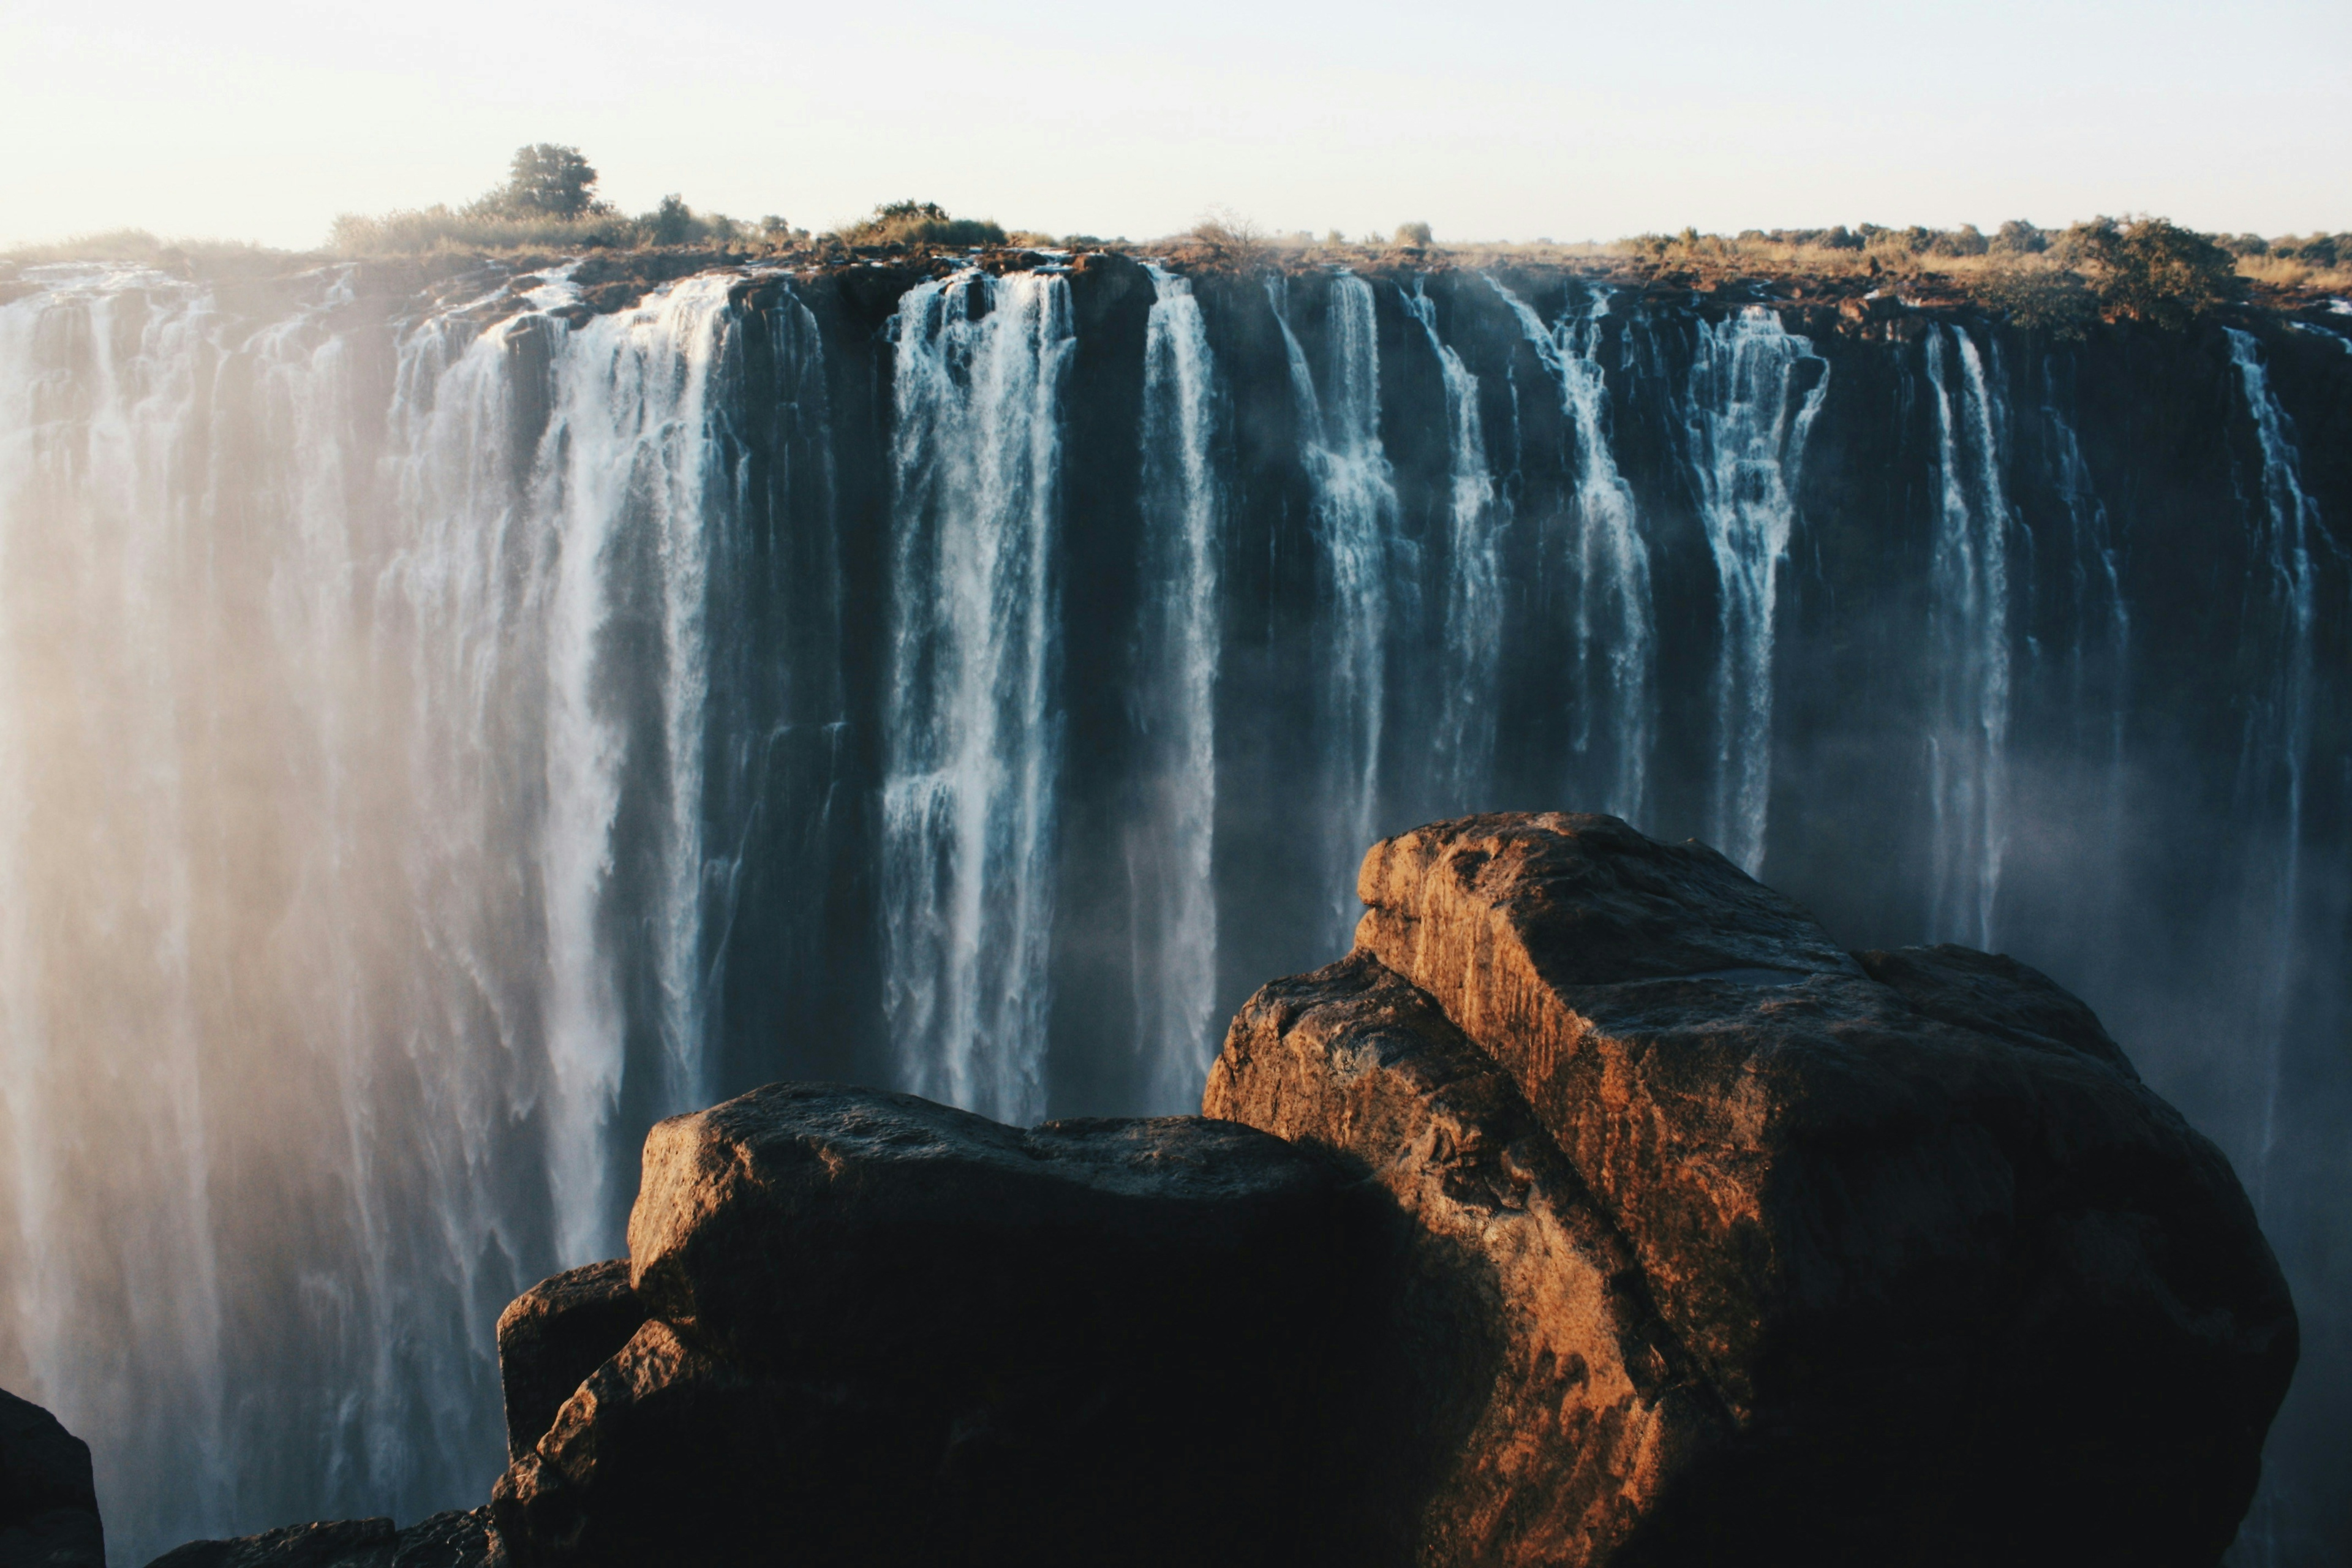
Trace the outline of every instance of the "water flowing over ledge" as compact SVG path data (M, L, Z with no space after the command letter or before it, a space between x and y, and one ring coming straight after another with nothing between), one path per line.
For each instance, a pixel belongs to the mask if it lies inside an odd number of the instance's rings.
M1853 322L1803 306L1612 294L1561 273L1303 274L1280 281L1085 257L1004 275L881 268L682 278L614 308L571 272L453 280L436 296L356 268L237 289L118 269L51 269L0 312L0 1378L91 1436L119 1552L298 1517L425 1510L477 1496L499 1451L488 1322L533 1279L612 1251L642 1131L656 1116L785 1075L903 1086L1005 1118L1192 1109L1227 1016L1259 981L1337 957L1356 918L1355 858L1380 834L1475 807L1594 806L1762 867L1856 947L1947 938L2010 950L2083 992L2246 1176L2302 1301L2314 1350L2272 1444L2273 1485L2249 1529L2289 1563L2351 1505L2324 1465L2352 1427L2327 1325L2352 1318L2344 1223L2348 818L2347 357L2313 332L2101 333L2069 346L1930 312Z

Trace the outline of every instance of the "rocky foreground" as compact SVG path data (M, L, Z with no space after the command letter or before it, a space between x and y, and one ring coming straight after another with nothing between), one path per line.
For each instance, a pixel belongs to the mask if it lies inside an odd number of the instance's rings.
M169 1568L551 1568L667 1563L1377 1564L2213 1564L2232 1538L2296 1357L2296 1320L2275 1261L2224 1158L2149 1089L2082 1003L2014 961L1954 947L1847 953L1800 909L1701 846L1657 844L1607 816L1468 817L1385 840L1364 861L1357 949L1335 965L1265 986L1235 1018L1197 1118L1060 1121L1022 1131L901 1094L780 1083L654 1129L629 1228L630 1256L549 1279L509 1307L498 1328L512 1461L485 1508L396 1531L388 1520L309 1525L167 1553ZM86 1449L31 1405L0 1408L0 1564L101 1562Z

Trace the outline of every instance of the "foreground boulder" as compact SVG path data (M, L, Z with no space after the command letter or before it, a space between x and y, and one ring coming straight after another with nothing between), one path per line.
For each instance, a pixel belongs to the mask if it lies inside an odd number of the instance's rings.
M511 1302L498 1320L497 1341L510 1459L522 1458L551 1427L561 1406L590 1374L627 1342L648 1316L631 1286L627 1259L614 1259L570 1270L543 1281Z
M0 1568L104 1568L104 1547L89 1447L42 1407L0 1390Z
M1701 846L1656 844L1612 818L1549 815L1464 818L1383 841L1365 858L1357 961L1262 993L1238 1021L1211 1090L1211 1108L1342 1152L1404 1194L1429 1185L1409 1083L1360 1085L1369 1047L1349 1015L1386 984L1370 963L1413 984L1509 1079L1632 1268L1605 1289L1600 1241L1562 1251L1559 1321L1594 1386L1576 1397L1658 1431L1661 1446L1612 1459L1622 1516L1546 1557L1544 1526L1472 1530L1506 1561L2212 1563L2228 1544L2255 1486L2262 1440L2296 1359L2295 1320L2278 1268L2224 1158L2141 1083L2087 1009L2030 968L1955 948L1847 955L1801 910ZM1664 1363L1696 1374L1687 1407L1643 1392L1624 1366L1639 1301L1664 1326ZM1490 1561L1448 1546L1461 1518L1543 1506L1532 1492L1481 1503L1467 1492L1423 1504L1431 1561ZM1409 1198L1465 1237L1468 1271L1508 1279L1522 1244ZM1538 1361L1514 1349L1467 1396L1507 1405ZM1472 1444L1449 1486L1490 1487L1506 1455ZM1538 1342L1499 1296L1486 1310L1503 1346ZM1488 1141L1523 1147L1516 1101L1497 1100ZM1612 1483L1587 1477L1594 1520ZM1709 1434L1707 1398L1722 1409L1729 1436Z
M493 1551L485 1509L437 1514L404 1530L396 1530L391 1519L378 1518L288 1526L248 1537L188 1542L154 1560L148 1568L487 1568Z
M1203 1110L1325 1147L1397 1204L1371 1268L1381 1320L1360 1342L1359 1385L1370 1397L1331 1436L1351 1449L1349 1468L1377 1478L1343 1505L1370 1510L1378 1563L1532 1564L1611 1563L1664 1502L1663 1494L1721 1446L1730 1428L1722 1401L1656 1313L1633 1251L1535 1119L1515 1082L1457 1031L1425 993L1360 952L1318 973L1265 985L1241 1011L1208 1082Z
M1353 1232L1342 1183L1328 1164L1261 1131L1202 1119L1064 1121L1023 1131L902 1094L780 1084L654 1129L630 1228L632 1285L651 1318L570 1396L548 1431L498 1484L492 1512L516 1563L660 1563L793 1556L813 1562L1092 1563L1339 1562L1322 1514L1317 1419L1338 1374L1323 1342Z

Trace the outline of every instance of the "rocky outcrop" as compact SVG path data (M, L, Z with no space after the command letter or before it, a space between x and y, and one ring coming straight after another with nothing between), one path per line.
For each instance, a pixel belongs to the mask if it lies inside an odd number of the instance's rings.
M104 1568L104 1547L89 1447L42 1407L0 1390L0 1568Z
M1632 1250L1538 1124L1514 1082L1453 1026L1425 994L1360 952L1321 972L1265 985L1240 1012L1208 1082L1203 1110L1326 1148L1396 1204L1369 1269L1380 1311L1359 1354L1368 1400L1333 1436L1356 1446L1349 1468L1378 1478L1348 1504L1373 1510L1380 1563L1535 1564L1612 1562L1668 1489L1727 1434L1723 1404L1659 1318Z
M814 1561L1065 1563L1297 1563L1328 1560L1315 1419L1333 1375L1318 1328L1333 1315L1354 1229L1334 1170L1277 1139L1232 1123L1191 1120L1066 1121L1023 1131L908 1096L817 1085L777 1085L655 1128L630 1227L632 1284L653 1318L573 1393L545 1436L499 1482L492 1511L517 1564L738 1561L789 1550Z
M385 1517L289 1526L243 1538L191 1542L153 1561L148 1568L487 1568L493 1554L485 1510L439 1513L403 1531Z
M1711 1448L1696 1420L1668 1454L1684 1469L1621 1491L1637 1515L1557 1561L1807 1561L2212 1563L2252 1497L2263 1437L2296 1358L2295 1320L2277 1268L2223 1157L2142 1085L2083 1005L2021 964L1948 947L1848 956L1802 911L1701 846L1653 843L1614 818L1549 815L1464 818L1383 841L1364 860L1359 955L1349 966L1263 992L1234 1026L1211 1107L1345 1152L1404 1191L1414 1156L1328 1088L1318 1100L1284 1090L1307 1063L1351 1056L1313 1039L1384 985L1371 961L1418 987L1510 1079L1633 1264L1618 1292L1570 1291L1595 1313L1589 1369L1622 1364L1626 1302L1654 1303L1671 1363L1689 1367L1728 1419L1730 1436ZM1507 1148L1528 1143L1507 1114L1496 1124Z
M614 1258L552 1276L512 1301L499 1317L497 1341L510 1459L524 1457L551 1427L561 1406L591 1373L624 1346L646 1319L646 1311L630 1286L628 1260Z

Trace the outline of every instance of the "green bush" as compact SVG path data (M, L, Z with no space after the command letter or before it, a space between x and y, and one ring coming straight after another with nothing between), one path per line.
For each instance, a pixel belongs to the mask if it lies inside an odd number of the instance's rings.
M950 247L965 247L1005 243L1005 231L993 221L951 217L939 204L904 201L878 206L871 216L838 232L843 240L852 245L926 244Z
M1434 243L1432 227L1427 222L1410 222L1399 225L1394 233L1393 243L1399 247L1429 247Z
M2082 278L2058 268L2001 261L1973 276L1969 284L1969 296L1985 308L2000 313L2021 327L2044 331L2060 340L2080 340L2098 315L2098 302Z
M2333 235L2317 233L2304 238L2286 237L2272 243L2269 247L2271 254L2321 268L2333 268L2352 258L2352 235Z
M2044 233L2028 221L2018 219L2002 223L1989 246L1990 252L1996 254L2016 256L2040 253L2047 249L2049 242Z
M1937 232L1926 248L1932 254L1948 257L1984 256L1989 250L1989 241L1973 224L1962 226L1959 229Z
M2070 227L2059 247L2063 261L2090 277L2103 314L2108 318L2138 321L2168 330L2184 329L2219 307L2242 299L2246 287L2235 271L2235 258L2214 240L2160 217L2141 216L2120 221L2104 216Z

